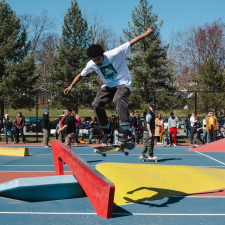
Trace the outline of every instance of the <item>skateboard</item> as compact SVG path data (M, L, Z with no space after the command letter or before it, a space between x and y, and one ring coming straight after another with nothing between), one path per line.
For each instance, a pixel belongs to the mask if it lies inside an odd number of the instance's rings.
M153 161L157 162L163 158L151 159L145 158L147 159L142 159L139 157L138 157L142 162L147 161Z
M100 154L104 157L106 157L106 152L112 151L116 151L124 153L127 157L129 154L130 153L124 150L131 150L136 146L132 143L124 143L122 144L118 144L103 146L90 146L94 148L94 153L96 153Z

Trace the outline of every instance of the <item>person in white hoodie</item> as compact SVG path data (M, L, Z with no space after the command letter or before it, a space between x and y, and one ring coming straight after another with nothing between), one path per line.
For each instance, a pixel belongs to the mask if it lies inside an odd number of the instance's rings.
M173 112L172 113L171 111L170 116L168 119L168 124L169 134L170 140L169 138L170 144L171 147L172 143L172 134L174 134L174 142L173 146L176 146L176 140L177 130L179 126L179 122L177 117L175 116Z
M196 123L196 118L197 118L194 112L193 111L191 118L190 116L191 128L191 136L190 141L191 139L191 144L193 144L193 140L195 129L193 128L195 121Z

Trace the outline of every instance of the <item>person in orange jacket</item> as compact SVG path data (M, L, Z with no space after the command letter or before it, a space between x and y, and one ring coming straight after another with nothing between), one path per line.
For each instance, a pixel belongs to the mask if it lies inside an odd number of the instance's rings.
M206 131L209 135L210 139L210 142L213 142L213 137L215 142L216 140L217 130L219 129L218 120L216 117L217 116L213 116L213 112L210 112L210 116L207 118L206 125Z

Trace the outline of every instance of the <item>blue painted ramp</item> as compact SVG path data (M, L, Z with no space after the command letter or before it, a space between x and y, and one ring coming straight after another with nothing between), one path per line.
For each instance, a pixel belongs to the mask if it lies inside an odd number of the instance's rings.
M43 177L23 178L17 179L7 182L0 184L0 196L5 197L21 200L28 201L45 201L54 200L67 199L71 198L80 197L84 195L84 191L76 179L73 175L64 175L60 176L51 176Z

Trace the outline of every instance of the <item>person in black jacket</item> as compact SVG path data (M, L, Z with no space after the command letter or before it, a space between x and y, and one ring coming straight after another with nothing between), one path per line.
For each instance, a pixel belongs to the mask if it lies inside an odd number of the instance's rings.
M191 121L190 120L191 114L188 114L188 116L186 120L184 121L186 122L187 136L190 140L191 136Z
M151 103L149 107L149 111L145 114L144 119L144 140L142 149L141 154L139 158L142 159L158 159L158 157L155 157L154 154L154 136L153 136L155 132L155 119L154 112L156 107L154 103ZM145 155L148 150L149 157L146 157Z
M140 142L141 136L141 132L142 122L140 118L139 114L136 115L137 123L137 142L135 143L139 144Z
M199 118L196 118L196 121L193 126L194 138L196 145L199 145L198 138L204 145L204 141L201 139L200 135L202 131L203 127L199 120Z
M47 148L51 146L48 146L49 139L50 127L49 112L48 110L44 110L43 119L43 140L44 148Z
M135 117L133 112L132 111L132 115L131 128L131 133L135 136L135 140L132 142L136 143L135 142L137 143L137 121L136 117Z

